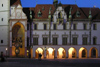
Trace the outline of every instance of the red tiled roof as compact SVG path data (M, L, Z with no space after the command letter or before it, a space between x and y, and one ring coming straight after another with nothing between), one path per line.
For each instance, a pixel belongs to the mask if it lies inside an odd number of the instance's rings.
M22 1L18 0L16 2L11 5L11 6L20 4L21 6L21 2Z
M54 11L55 10L54 5L48 5L44 4L46 5L36 5L35 10L34 8L35 18L38 19L47 19L49 14L49 12L50 6L52 8L51 13L52 15ZM38 15L39 9L41 11L42 15L42 17L38 17ZM44 8L44 10L41 9Z
M91 10L92 19L94 19L98 14L99 12L100 14L100 12L99 8L80 8L87 17L88 19L89 14L89 10Z
M51 9L52 7L51 14L54 14L55 10L55 8L53 4L42 4L40 5L36 5L36 7L35 8L31 8L31 10L33 10L35 14L34 18L37 19L47 19L49 14L49 10L51 6ZM62 5L62 6L64 9L67 15L67 19L69 15L69 11L72 6L72 12L71 12L73 20L74 19L87 19L87 16L82 12L84 11L81 11L80 7L79 9L77 5ZM77 10L80 12L81 16L80 17L76 17L76 14ZM42 17L38 17L38 13L40 9L41 13L42 13ZM41 9L44 8L44 10Z

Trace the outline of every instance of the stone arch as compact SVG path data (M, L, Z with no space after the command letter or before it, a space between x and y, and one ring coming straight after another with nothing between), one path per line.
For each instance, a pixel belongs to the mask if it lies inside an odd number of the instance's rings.
M25 55L25 28L22 23L18 22L14 24L12 28L12 56L17 56L18 55L18 57L24 57ZM18 53L18 52L19 52L20 53Z
M49 59L54 59L54 57L55 49L54 49L50 47L50 49L49 47L46 51L46 58Z
M83 47L82 46L79 50L79 58L87 58L87 49Z
M62 58L66 58L66 50L64 48L60 47L57 52L57 58L62 59Z
M69 48L68 53L68 58L76 58L77 56L77 52L75 48L74 47L70 47L72 48Z
M98 58L98 52L97 48L93 47L89 50L89 57L92 58Z
M43 49L39 47L39 48L36 49L35 54L35 58L38 58L40 53L42 56L41 58L44 58L44 53Z

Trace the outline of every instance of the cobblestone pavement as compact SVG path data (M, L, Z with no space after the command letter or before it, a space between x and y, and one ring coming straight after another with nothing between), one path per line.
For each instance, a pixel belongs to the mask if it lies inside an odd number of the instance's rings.
M22 58L8 58L7 57L6 62L0 62L0 67L100 67L100 58L92 59L51 59L53 60L49 59L42 59L40 62L38 59L34 59Z

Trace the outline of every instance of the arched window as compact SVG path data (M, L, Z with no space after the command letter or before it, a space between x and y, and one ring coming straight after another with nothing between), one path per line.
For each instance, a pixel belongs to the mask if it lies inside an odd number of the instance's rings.
M58 18L61 18L61 14L62 15L60 11L58 14Z

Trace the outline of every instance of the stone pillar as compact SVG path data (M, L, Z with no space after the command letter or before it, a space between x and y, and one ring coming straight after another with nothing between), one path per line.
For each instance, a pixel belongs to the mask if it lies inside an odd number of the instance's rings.
M44 52L44 59L46 59L46 49Z
M89 58L89 50L87 50L87 58Z
M68 58L68 51L66 51L66 58Z
M35 51L36 51L33 47L33 58L35 58Z
M12 32L10 32L10 47L12 47Z
M27 47L25 47L25 57L27 57Z
M77 58L79 58L79 52L77 50Z
M12 47L10 47L10 58L12 55Z
M57 50L55 48L54 52L55 50L54 57L55 58L57 58Z

